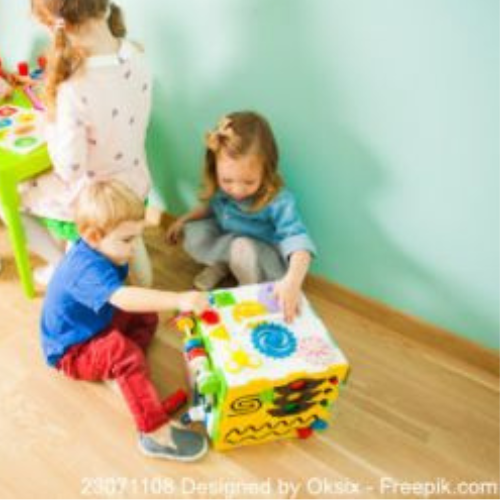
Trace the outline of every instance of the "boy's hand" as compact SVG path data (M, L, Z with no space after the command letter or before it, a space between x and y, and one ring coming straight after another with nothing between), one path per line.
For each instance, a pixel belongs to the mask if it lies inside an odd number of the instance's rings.
M166 239L167 243L173 245L177 244L182 234L184 225L184 221L180 218L179 218L168 227L166 234Z
M193 312L196 314L198 314L210 307L207 294L201 292L193 291L187 292L182 292L178 294L178 301L177 308L182 312Z
M290 280L285 277L276 283L274 289L274 294L284 314L285 321L290 324L300 312L300 299L301 287Z

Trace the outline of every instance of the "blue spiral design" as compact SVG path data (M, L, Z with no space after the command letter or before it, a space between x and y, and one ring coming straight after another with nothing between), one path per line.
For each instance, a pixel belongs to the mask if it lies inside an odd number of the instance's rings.
M260 352L266 356L274 358L284 358L289 356L295 352L297 347L297 342L293 333L282 325L274 323L261 323L253 329L251 336L254 347Z

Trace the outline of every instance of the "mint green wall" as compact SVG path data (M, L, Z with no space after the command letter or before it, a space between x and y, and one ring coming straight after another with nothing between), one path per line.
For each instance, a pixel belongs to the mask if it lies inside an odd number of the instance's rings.
M147 147L160 201L175 214L195 203L204 131L224 112L251 107L269 116L282 150L282 168L290 188L297 194L305 219L320 249L314 272L490 347L498 348L499 314L499 2L495 0L119 0L128 15L130 34L145 44L156 77L155 106ZM10 62L27 57L38 34L27 14L28 0L0 0L0 51Z

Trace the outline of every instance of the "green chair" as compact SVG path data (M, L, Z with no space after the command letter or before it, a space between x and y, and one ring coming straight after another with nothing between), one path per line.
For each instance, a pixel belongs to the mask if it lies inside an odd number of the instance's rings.
M26 241L19 210L19 204L18 185L22 182L50 169L51 163L46 146L43 146L26 155L17 154L0 148L0 202L13 251L17 268L22 284L24 292L31 299L34 295L34 285ZM22 107L31 108L31 103L22 91L16 90L10 100L1 102L1 104L10 104Z

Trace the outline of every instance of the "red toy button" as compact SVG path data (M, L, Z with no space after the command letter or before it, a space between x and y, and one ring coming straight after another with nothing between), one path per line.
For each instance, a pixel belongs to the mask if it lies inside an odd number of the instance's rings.
M217 312L213 310L205 310L201 315L201 319L206 323L210 325L212 325L217 324L220 320L219 316Z
M298 428L297 431L298 437L301 439L306 439L310 437L313 433L313 430L310 428Z
M190 361L198 357L206 357L207 355L206 350L200 347L196 347L187 352L187 357L189 361Z
M24 62L22 62L18 64L18 71L20 76L28 76L29 72L29 68L28 63Z
M291 383L289 387L290 387L290 389L294 390L294 391L303 389L305 387L306 383L306 382L302 380L298 380Z

